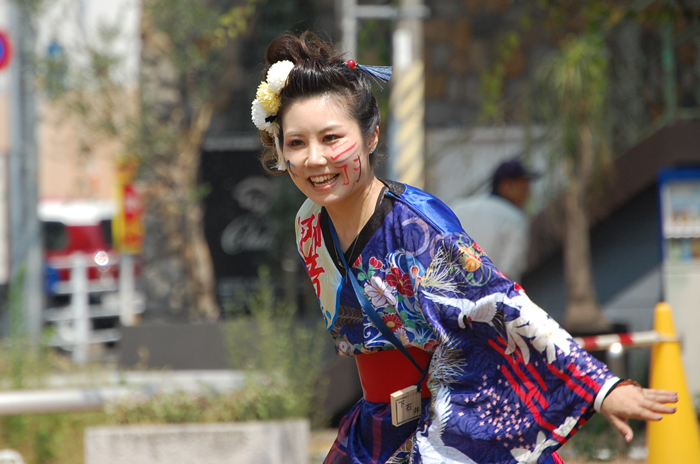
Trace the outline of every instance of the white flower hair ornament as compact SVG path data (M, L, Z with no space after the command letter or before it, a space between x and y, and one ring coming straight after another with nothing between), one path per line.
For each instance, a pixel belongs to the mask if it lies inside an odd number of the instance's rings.
M256 91L256 98L252 101L251 113L252 121L259 130L267 132L273 137L277 156L277 163L275 168L280 171L287 170L278 138L279 132L279 124L275 119L281 103L280 97L280 93L286 84L289 75L294 66L292 62L287 60L283 60L275 63L268 69L266 81L261 82Z

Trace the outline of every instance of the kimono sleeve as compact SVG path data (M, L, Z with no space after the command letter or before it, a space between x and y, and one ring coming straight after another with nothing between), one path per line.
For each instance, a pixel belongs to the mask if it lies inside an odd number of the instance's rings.
M442 438L445 443L452 442L456 448L463 448L465 436L474 441L468 445L467 454L477 456L482 448L494 462L539 462L563 444L592 415L595 396L608 379L615 377L606 367L578 346L567 332L545 312L531 301L519 285L509 280L500 272L472 239L463 233L453 233L436 240L431 261L417 288L418 300L425 317L439 338L440 344L431 364L431 389L434 395L451 395L452 412ZM502 461L495 457L496 448L503 449L510 460Z

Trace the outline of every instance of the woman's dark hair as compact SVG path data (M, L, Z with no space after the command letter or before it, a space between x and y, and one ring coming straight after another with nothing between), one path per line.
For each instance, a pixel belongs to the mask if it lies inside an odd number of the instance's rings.
M280 128L278 144L283 145L282 119L287 108L295 101L305 98L324 95L336 95L342 98L349 116L357 121L365 142L370 138L381 121L378 103L372 92L371 83L367 75L359 69L350 68L341 54L334 51L331 43L324 41L312 32L306 31L299 36L289 33L281 35L272 41L266 52L266 59L268 66L283 60L288 60L294 63L294 67L290 73L286 84L280 93L281 104L277 116ZM264 169L271 173L281 173L273 168L277 155L272 135L266 132L260 131L265 149L261 158ZM374 165L377 157L372 153L369 164Z

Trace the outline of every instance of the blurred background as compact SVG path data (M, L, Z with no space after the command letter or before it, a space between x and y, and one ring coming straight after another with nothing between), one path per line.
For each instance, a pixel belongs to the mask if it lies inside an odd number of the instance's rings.
M102 372L162 371L211 372L281 372L286 381L301 370L299 408L288 414L316 417L313 426L333 425L362 394L352 360L334 357L331 340L321 327L318 304L295 248L293 220L303 198L287 178L266 175L257 161L262 147L249 108L264 73L264 50L283 31L316 31L361 64L395 66L392 82L375 89L383 115L380 150L389 154L378 175L422 187L450 205L490 192L493 172L501 162L516 160L539 174L522 209L528 224L521 283L531 298L574 335L648 331L652 326L654 304L669 301L682 341L688 385L693 393L700 392L699 338L700 264L700 3L696 0L575 1L539 0L0 0L0 332L7 355L2 388L48 385L48 379L94 368ZM648 378L649 351L616 349L607 360L620 376ZM65 429L66 422L9 417L34 436ZM33 462L59 462L57 451L42 458L42 450L0 431L7 446L26 447Z

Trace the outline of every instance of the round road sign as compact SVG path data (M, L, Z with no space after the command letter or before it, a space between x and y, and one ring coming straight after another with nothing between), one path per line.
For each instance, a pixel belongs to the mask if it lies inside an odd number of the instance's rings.
M2 31L0 31L0 70L1 70L8 66L10 62L12 52L8 35Z

